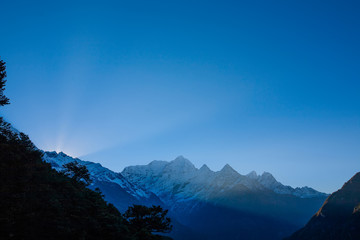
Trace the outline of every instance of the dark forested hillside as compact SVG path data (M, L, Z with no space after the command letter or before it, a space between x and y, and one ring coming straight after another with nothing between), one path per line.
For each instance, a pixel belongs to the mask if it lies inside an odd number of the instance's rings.
M148 228L146 224L141 227L124 218L122 214L112 205L105 201L100 191L94 191L85 187L91 182L86 167L71 163L67 166L68 172L58 172L42 159L43 153L36 148L27 135L18 131L0 117L0 239L72 239L76 240L89 239L163 239L164 237L152 234L152 229ZM7 76L5 62L0 59L0 107L9 104L9 100L4 94ZM151 221L156 221L156 231L161 232L162 221L166 220L166 230L171 230L170 219L165 217L167 211L163 211L160 206L155 208L160 216L152 216Z
M141 237L130 227L116 208L111 204L105 202L100 193L86 188L85 183L70 178L52 169L50 165L42 161L42 153L36 149L27 136L12 129L10 125L0 117L0 239L145 239L161 239L161 237L142 232Z

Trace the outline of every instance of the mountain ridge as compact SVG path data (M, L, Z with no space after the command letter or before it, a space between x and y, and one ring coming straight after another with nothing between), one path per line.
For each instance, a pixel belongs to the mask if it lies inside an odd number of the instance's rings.
M83 161L78 158L74 158L62 152L57 153L56 151L51 152L45 151L43 154L43 160L51 165L55 170L60 171L64 170L63 165L72 162L76 162L84 166L86 166L90 174L90 177L94 183L91 183L90 188L93 189L99 187L105 195L105 200L110 200L120 211L125 211L129 205L133 204L156 205L163 205L163 203L158 199L156 195L151 192L145 190L140 187L129 182L121 173L117 173L103 166L99 163L95 163L88 161ZM118 195L115 199L109 199L109 196L115 196Z
M259 239L259 226L253 222L271 227L262 228L263 234L270 239L280 239L303 225L306 221L321 205L328 194L318 192L310 187L294 188L281 184L269 173L265 172L260 176L254 172L243 176L226 163L220 171L213 171L205 165L198 169L188 160L182 156L171 161L158 161L145 165L129 166L120 173L131 182L155 193L168 207L180 222L209 233L207 239L218 239L214 237L226 235L231 239L238 239L239 233L225 225L222 230L217 229L220 223L213 218L220 215L238 225L246 239L251 238ZM184 171L185 167L189 171ZM297 216L294 220L293 215Z
M306 193L302 196L302 190L307 188L300 188L300 197L293 193L298 189L280 184L269 172L258 176L254 171L246 175L242 175L227 164L219 171L212 171L205 163L199 170L186 157L180 156L171 161L155 160L146 165L127 166L121 173L114 172L104 167L100 164L81 160L77 158L73 158L63 153L49 152L44 152L44 161L49 162L58 172L62 170L62 165L72 160L86 166L89 170L93 183L90 188L99 187L105 196L105 200L114 204L120 211L124 211L130 204L160 205L169 210L169 214L179 226L173 229L191 229L182 231L192 232L192 235L198 234L195 239L218 239L214 237L225 235L231 238L238 234L233 231L229 231L228 226L222 226L223 229L216 229L216 235L214 230L219 223L215 223L211 218L220 215L229 221L237 222L242 230L244 236L254 237L258 235L255 222L265 226L261 228L265 235L270 235L269 239L279 239L279 236L286 236L304 223L311 215L319 207L326 195L315 190L316 194L310 195ZM290 209L297 217L296 221L288 222L290 218L286 216ZM294 206L299 207L300 211L292 210ZM175 239L183 239L183 237L171 236ZM278 194L279 189L287 190ZM205 218L210 218L206 221L201 221ZM206 236L201 236L205 230ZM264 184L267 180L269 180L269 184Z
M133 227L119 211L110 203L104 200L102 194L98 191L93 191L86 187L85 183L74 178L70 178L64 174L57 171L43 159L43 152L36 148L28 136L21 132L17 132L6 122L0 117L0 215L0 239L86 239L90 240L94 239L145 239L139 237L143 236L147 239L169 239L149 232L145 229L140 231ZM59 157L64 158L65 154L61 153Z
M196 168L190 161L181 155L171 161L163 161L155 160L150 163L146 165L138 165L125 167L123 171L122 170L123 175L128 174L128 171L132 171L134 174L134 169L141 172L144 166L149 166L153 164L153 162L157 162L161 163L162 169L166 167L167 171L168 170L177 163L176 167L179 167L179 163L184 164L189 168L190 168L191 172L198 171L202 169L211 174L213 173L218 176L221 175L232 175L239 178L252 182L252 180L255 180L265 187L267 189L273 190L280 194L291 194L302 198L322 196L327 196L327 194L319 192L312 188L307 186L294 188L286 185L282 184L275 179L271 173L265 172L261 175L257 175L256 171L253 171L246 175L243 175L239 173L233 168L228 164L225 164L223 168L219 171L213 171L204 163L201 168ZM158 167L156 174L159 174L162 170ZM176 169L171 169L172 172L176 171ZM185 176L190 178L194 176L192 176ZM176 173L181 173L180 171Z

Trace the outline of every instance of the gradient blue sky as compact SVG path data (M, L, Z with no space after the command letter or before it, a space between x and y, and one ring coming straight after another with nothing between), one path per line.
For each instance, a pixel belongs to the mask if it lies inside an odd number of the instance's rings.
M115 171L120 171L127 165L146 164L154 159L171 160L183 154L198 167L205 163L214 170L219 170L226 162L245 175L252 170L271 172L279 181L292 186L310 186L325 192L333 192L360 169L360 1L287 1L134 1L13 1L1 1L0 57L7 62L8 81L6 93L12 104L1 109L1 114L16 127L28 134L41 149L61 151L83 159L98 162Z

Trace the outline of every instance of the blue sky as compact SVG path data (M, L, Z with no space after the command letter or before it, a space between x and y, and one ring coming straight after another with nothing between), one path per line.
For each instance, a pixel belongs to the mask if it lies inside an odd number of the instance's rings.
M8 82L6 92L12 104L1 109L1 114L16 127L26 133L41 149L61 151L88 160L98 162L113 170L120 171L127 165L146 164L154 159L171 160L180 155L187 157L198 167L205 163L214 170L219 170L227 162L242 174L255 170L259 173L268 171L285 184L300 186L307 185L326 192L333 192L360 169L360 14L359 1L113 1L15 1L1 2L0 56L7 62Z

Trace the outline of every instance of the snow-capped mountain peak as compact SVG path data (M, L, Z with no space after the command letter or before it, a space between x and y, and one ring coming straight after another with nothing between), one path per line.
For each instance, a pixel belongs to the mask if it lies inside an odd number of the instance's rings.
M138 183L147 189L149 189L155 193L172 194L165 191L173 191L171 186L184 186L181 192L188 191L187 195L199 196L197 191L201 191L202 195L205 199L206 191L214 191L214 189L219 189L223 191L230 189L238 184L245 186L249 191L256 191L269 190L279 194L288 194L300 197L312 197L323 194L312 189L313 191L302 188L293 189L289 186L285 186L278 182L271 173L265 172L259 176L254 170L246 175L241 175L227 163L220 171L212 172L205 163L199 170L189 160L182 156L180 156L170 162L162 161L154 161L147 165L127 167L122 173L126 177L132 182Z
M144 198L151 198L151 193L131 183L126 179L124 177L121 173L117 173L110 170L104 167L99 163L95 163L81 160L78 158L73 158L69 156L62 152L58 153L54 151L55 152L44 152L43 159L46 162L50 163L55 170L60 171L64 170L63 164L64 165L71 162L76 162L81 165L86 166L90 174L91 179L95 182L110 182L118 185L131 195L137 199Z
M214 172L205 164L203 164L201 168L198 170L201 172Z
M229 164L225 164L223 168L219 171L219 173L224 174L229 174L233 175L234 174L238 174L239 176L239 173L232 168Z
M174 160L170 162L164 167L164 171L169 174L176 174L179 176L183 176L187 178L192 177L195 173L197 169L190 161L182 156L179 156Z
M180 167L191 168L195 168L195 167L192 163L192 162L187 159L181 155L179 156L169 163L172 165Z
M167 164L167 163L168 162L164 161L155 160L153 161L149 164L149 166L151 170L152 171L158 174L158 173L162 172L164 168Z
M276 181L276 180L271 173L267 172L265 172L260 176L258 177L258 181L263 185L268 188L274 188L280 185L280 183Z
M248 177L252 179L258 179L259 176L257 175L256 171L252 171L246 175Z
M182 155L180 155L173 160L174 161L184 161L191 162Z

